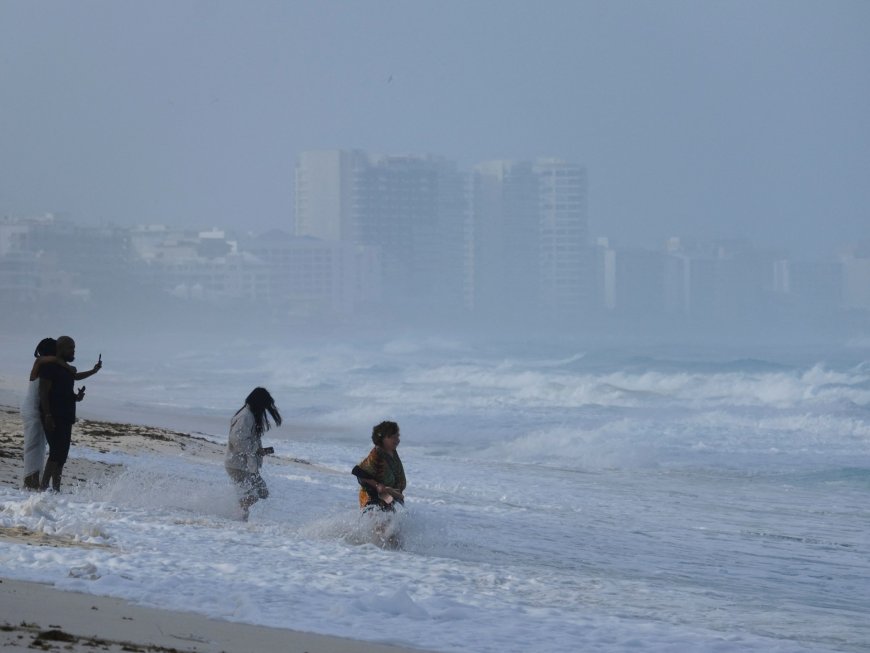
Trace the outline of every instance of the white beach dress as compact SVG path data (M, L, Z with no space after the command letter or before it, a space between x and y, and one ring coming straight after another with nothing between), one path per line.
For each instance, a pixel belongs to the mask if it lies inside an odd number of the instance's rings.
M47 443L40 417L39 402L39 387L40 381L38 377L29 383L24 401L21 406L21 413L24 429L24 475L28 476L35 472L41 473L44 467Z
M263 456L258 453L262 445L260 435L256 434L254 414L246 404L242 410L232 418L225 458L225 468L237 470L249 473L257 473L262 466Z

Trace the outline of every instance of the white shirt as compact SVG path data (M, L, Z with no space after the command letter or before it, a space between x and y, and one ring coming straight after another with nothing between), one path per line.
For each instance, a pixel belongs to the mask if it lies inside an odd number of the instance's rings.
M262 464L262 456L257 453L262 446L261 437L256 432L255 427L256 423L253 413L247 405L231 420L229 435L225 459L225 467L254 473L258 472Z

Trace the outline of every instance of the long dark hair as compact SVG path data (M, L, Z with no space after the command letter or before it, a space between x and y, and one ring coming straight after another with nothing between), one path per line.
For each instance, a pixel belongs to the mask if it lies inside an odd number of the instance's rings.
M281 416L270 393L264 387L257 387L245 398L245 404L249 407L255 418L255 432L260 435L271 428L271 424L268 418L270 414L274 420L276 425L280 426L282 422ZM243 406L236 414L245 408Z
M56 347L57 341L53 338L48 337L41 340L38 344L34 352L34 357L38 358L42 356L56 355Z

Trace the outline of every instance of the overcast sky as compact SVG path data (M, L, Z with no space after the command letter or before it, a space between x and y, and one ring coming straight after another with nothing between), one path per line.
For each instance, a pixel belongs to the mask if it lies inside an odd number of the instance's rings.
M239 1L81 1L0 0L0 216L58 212L82 222L164 222L189 225L246 226L256 230L290 225L293 167L301 149L360 148L379 153L432 153L454 159L464 168L486 159L556 156L587 165L591 234L654 246L672 234L692 238L743 236L798 252L835 248L870 236L870 1L654 1L512 0L292 2Z

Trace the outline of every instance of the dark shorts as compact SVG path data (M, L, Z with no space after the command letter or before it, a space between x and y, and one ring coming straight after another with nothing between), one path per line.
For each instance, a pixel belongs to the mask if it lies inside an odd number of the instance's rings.
M264 499L269 496L268 488L264 480L259 473L248 472L231 468L225 468L228 474L236 486L241 498L253 498Z
M49 448L49 453L48 460L61 465L65 464L67 460L71 444L71 435L73 423L68 421L56 421L54 430L50 433L45 433Z

